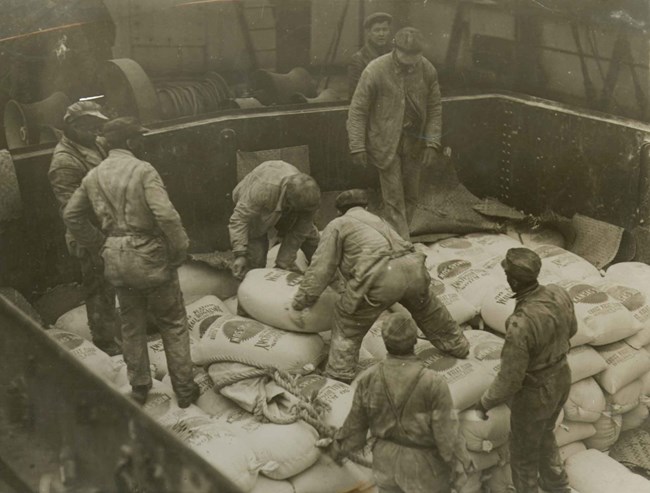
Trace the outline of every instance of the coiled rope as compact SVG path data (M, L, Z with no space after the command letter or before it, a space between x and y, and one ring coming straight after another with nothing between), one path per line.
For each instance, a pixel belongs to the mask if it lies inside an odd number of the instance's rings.
M188 116L194 116L214 111L228 107L234 96L225 80L215 73L208 73L204 78L164 81L156 82L156 90L164 119L170 119Z

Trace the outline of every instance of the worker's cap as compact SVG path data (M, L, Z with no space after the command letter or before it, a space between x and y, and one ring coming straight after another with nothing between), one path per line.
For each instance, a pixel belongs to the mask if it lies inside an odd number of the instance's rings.
M418 29L411 27L406 27L399 30L395 35L393 42L395 48L404 53L411 55L421 54L424 46L424 40L422 34Z
M321 198L320 189L317 183L311 176L304 173L298 173L288 177L285 195L286 204L296 211L316 211L320 206L320 202Z
M106 121L110 119L102 113L102 109L100 105L92 101L79 101L69 106L67 109L63 119L65 123L72 123L81 117L86 116L96 117L97 118Z
M392 23L393 16L389 14L384 12L376 12L367 16L364 21L363 25L364 29L370 29L373 25L378 23L387 22Z
M150 130L144 127L143 127L137 119L133 117L118 117L104 124L103 129L103 134L106 139L115 141L124 140L137 135L142 135Z
M413 348L417 341L417 328L412 318L404 313L398 312L390 315L385 319L382 328L382 337L387 350L390 352L403 353L407 352Z
M335 200L335 204L336 208L340 210L345 210L357 206L366 207L369 201L367 192L362 189L353 189L342 192L338 195Z
M507 252L505 257L501 264L505 272L515 279L524 282L532 282L537 280L542 264L541 259L537 253L527 248L510 248Z

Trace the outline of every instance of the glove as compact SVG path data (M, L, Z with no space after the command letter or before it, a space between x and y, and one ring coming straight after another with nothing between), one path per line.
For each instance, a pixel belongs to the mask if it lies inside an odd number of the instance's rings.
M360 151L362 152L357 152L352 154L352 161L354 165L362 168L366 168L367 166L367 155L365 151Z
M242 280L248 270L248 260L246 256L243 255L236 258L233 263L231 269L234 277L239 280Z
M433 167L436 163L439 158L440 152L440 146L436 144L436 147L426 147L424 151L422 159L422 163L425 168Z

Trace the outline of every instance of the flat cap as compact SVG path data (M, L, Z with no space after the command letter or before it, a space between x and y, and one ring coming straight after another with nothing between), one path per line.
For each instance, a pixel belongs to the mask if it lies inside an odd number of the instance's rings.
M144 127L143 127L137 119L133 117L121 117L108 121L103 127L103 135L108 139L118 140L121 139L127 139L134 136L144 134L150 130Z
M71 123L83 116L91 116L103 120L110 120L107 116L102 113L102 107L98 104L92 101L81 101L71 104L67 109L63 119L65 123Z
M340 210L350 208L356 206L360 206L364 207L368 205L369 199L366 191L362 189L353 189L342 192L338 195L335 200L335 204L336 208Z
M412 318L408 315L404 313L398 312L390 315L385 319L382 328L382 337L387 350L390 352L394 351L401 353L405 352L413 348L417 341L417 328Z
M387 22L392 23L393 16L389 14L384 12L376 12L367 16L364 21L363 25L364 29L368 29L372 27L375 23Z
M418 54L422 53L424 45L424 40L422 34L418 29L411 27L406 27L399 30L395 35L394 42L394 47L407 54Z
M505 259L501 263L505 272L509 274L514 278L524 282L532 282L537 280L542 264L541 259L537 253L527 248L512 248L507 251Z

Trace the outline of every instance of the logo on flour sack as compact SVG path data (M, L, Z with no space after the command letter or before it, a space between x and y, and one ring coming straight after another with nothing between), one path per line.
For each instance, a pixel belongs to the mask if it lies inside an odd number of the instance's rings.
M608 300L608 295L592 286L584 284L577 284L569 288L569 294L574 303L578 303L597 304L605 302Z
M223 313L219 313L219 314L211 316L208 317L201 321L199 325L199 337L202 337L204 334L212 324L216 320L224 315Z
M171 404L171 397L167 394L155 391L150 391L147 398L144 408L150 416L151 415L154 419L159 418L166 414L170 410Z
M461 249L472 248L474 245L469 241L465 239L461 238L448 238L450 239L443 240L438 243L440 247L452 249Z
M471 268L471 263L465 260L459 259L447 261L438 265L437 270L437 274L440 279L444 279L456 277L463 272Z
M563 249L553 245L543 245L533 250L542 258L547 258L565 253Z
M443 355L440 351L432 347L423 350L417 353L418 359L422 360L428 368L441 373L453 368L457 364L457 359L447 355Z
M606 290L611 296L620 302L630 311L634 312L643 306L646 302L644 294L635 289L623 286L617 285Z
M238 344L253 338L263 331L265 327L256 321L241 319L233 319L225 322L222 327L222 330L226 338L232 343Z
M445 290L445 285L441 281L432 278L431 281L430 285L432 289L434 295L438 296L444 294Z
M502 344L495 342L489 341L491 342L482 342L477 344L474 350L474 356L479 360L499 360L501 356Z
M327 383L327 378L317 375L309 375L301 378L298 384L299 390L302 395L308 398L312 397L316 397L321 390Z
M67 333L60 333L54 335L54 339L60 344L69 350L73 350L83 344L84 340L83 338L75 334Z

